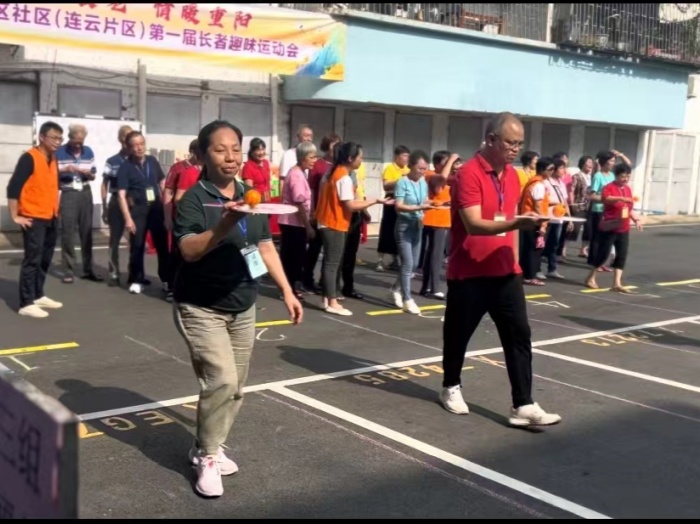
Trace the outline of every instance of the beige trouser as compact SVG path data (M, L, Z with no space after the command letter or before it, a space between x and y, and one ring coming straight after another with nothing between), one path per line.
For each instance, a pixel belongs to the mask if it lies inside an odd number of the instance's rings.
M226 440L243 401L243 388L247 378L250 360L255 338L255 324L256 310L255 306L244 312L237 315L186 304L174 304L174 317L175 323L188 345L194 370L200 384L200 395L197 412L197 437L200 449L207 455L216 455L219 448Z

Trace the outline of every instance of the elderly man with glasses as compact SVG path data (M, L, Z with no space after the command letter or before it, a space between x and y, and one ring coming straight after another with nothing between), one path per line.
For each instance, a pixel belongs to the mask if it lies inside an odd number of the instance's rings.
M83 278L97 282L103 280L94 273L93 264L93 232L92 228L93 206L93 197L90 182L94 180L96 175L95 156L91 148L84 145L87 134L85 126L78 124L69 125L68 142L57 150L56 157L58 164L61 195L60 208L60 216L62 232L62 259L64 270L63 283L73 284L76 261L74 243L76 230L80 239L83 268Z

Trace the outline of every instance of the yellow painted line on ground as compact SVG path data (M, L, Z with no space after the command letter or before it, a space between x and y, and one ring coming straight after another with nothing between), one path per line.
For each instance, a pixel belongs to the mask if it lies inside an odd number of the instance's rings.
M661 282L656 284L656 285L661 286L671 286L684 285L695 284L700 283L700 279L694 279L690 280L671 282Z
M367 312L367 315L372 316L378 316L400 314L404 314L403 310L399 309L388 309L384 310L380 310ZM447 307L444 305L432 305L428 306L424 306L417 308L421 311L427 311L444 309ZM538 294L536 295L527 295L525 299L533 299L550 298L550 295L546 294Z
M256 323L255 327L258 328L269 327L287 325L291 325L292 323L291 321L287 320L279 320L277 321L273 321Z
M4 356L17 355L45 351L67 349L76 348L80 346L75 342L67 342L69 343L56 344L39 346L20 348L0 350L0 356Z
M597 289L585 289L579 290L583 293L593 293L606 292L611 291L612 288L601 288ZM624 286L624 289L630 290L637 289L637 286Z

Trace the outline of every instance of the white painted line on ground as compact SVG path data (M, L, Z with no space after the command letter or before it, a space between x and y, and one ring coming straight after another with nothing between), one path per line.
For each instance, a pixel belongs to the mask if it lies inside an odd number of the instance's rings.
M691 315L695 314L690 312L684 311L675 310L653 306L650 306L633 302L622 301L613 299L605 298L596 295L592 295L584 295L589 298L597 300L602 301L619 304L626 306L630 306L661 311L676 314ZM574 294L580 296L579 294L569 291L565 293Z
M475 482L457 475L390 446L374 438L354 430L349 427L296 404L291 399L286 400L273 395L259 393L262 397L305 415L321 421L362 441L400 457L405 460L421 466L427 470L504 503L509 505L535 518L546 519L552 518L508 497L495 492Z
M243 387L245 393L268 390L274 387L288 387L378 371L442 361L442 356L430 357L346 370L325 374L320 374ZM700 320L700 315L625 327L606 331L586 333L536 342L533 343L533 348L581 340L585 339L637 330L646 329L696 321ZM138 405L79 415L80 420L86 421L172 406L176 406L198 401L198 394L190 396ZM502 347L494 348L470 352L465 357L483 356L502 352ZM360 326L356 326L359 329L366 330L379 335L391 338L400 338ZM399 339L412 344L433 349L439 349L406 339ZM344 322L340 322L352 326L356 325Z
M536 374L533 374L533 377L544 381L560 385L613 400L650 410L678 418L698 423L700 423L700 418L696 418L692 417L653 406L637 402L631 400L573 384ZM506 369L505 365L493 361L484 357L478 357L473 360L489 364L502 369Z
M171 359L179 363L189 367L192 365L191 362L186 361L180 358L175 355L170 354L144 342L138 340L129 336L125 335L126 339L151 351L163 357Z
M516 491L577 516L588 519L611 519L609 517L547 492L487 468L408 436L302 394L282 387L272 387L271 391L300 403L377 434L432 457L512 490Z
M700 393L700 387L682 383L675 381L649 375L599 363L569 356L537 349L533 349L533 353L573 363L595 368L656 383L696 393Z
M0 250L0 255L7 254L24 254L24 249L9 249L7 250ZM95 246L91 249L96 250L108 250L110 246ZM120 249L126 249L129 245L120 245ZM62 248L56 248L54 252L60 252ZM81 247L76 247L75 250L77 251L81 251Z

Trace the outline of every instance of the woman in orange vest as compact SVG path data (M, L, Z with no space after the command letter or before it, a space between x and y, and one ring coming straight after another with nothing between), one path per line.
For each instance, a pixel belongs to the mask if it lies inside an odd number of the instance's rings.
M343 316L351 316L351 312L340 305L338 301L338 292L340 276L340 265L342 260L346 238L353 212L360 211L384 202L380 199L359 201L355 199L354 187L350 172L359 168L362 162L362 147L354 142L347 142L337 146L334 164L329 173L322 178L315 216L321 238L323 243L322 282L323 307L326 312Z
M543 216L549 216L549 189L544 182L551 176L555 168L553 159L545 156L537 161L536 174L526 182L523 188L519 205L518 214L533 212ZM546 285L538 277L541 257L545 242L546 226L546 221L538 230L520 230L520 258L519 262L523 272L524 283L528 285L542 286Z

